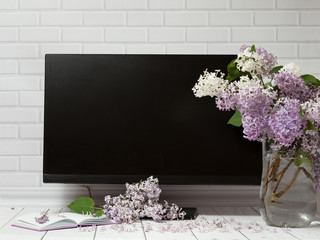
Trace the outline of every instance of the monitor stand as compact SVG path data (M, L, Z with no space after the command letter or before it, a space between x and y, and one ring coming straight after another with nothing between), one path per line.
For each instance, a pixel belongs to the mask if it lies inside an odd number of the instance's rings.
M184 217L185 220L193 220L197 218L198 214L197 208L182 208L182 212L183 211L187 214Z

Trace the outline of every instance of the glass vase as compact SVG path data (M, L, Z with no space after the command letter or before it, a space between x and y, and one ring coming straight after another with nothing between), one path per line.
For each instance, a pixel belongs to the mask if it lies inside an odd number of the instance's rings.
M296 166L293 157L289 157L285 152L280 153L270 149L268 144L263 143L263 167L260 194L260 212L267 225L281 227L306 227L312 222L317 210L317 206L316 195L312 173L312 167L307 166L301 167Z

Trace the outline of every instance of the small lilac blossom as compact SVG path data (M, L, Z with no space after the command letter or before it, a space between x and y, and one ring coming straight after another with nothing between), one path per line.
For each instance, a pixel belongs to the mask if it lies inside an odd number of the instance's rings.
M35 217L35 221L39 224L43 224L49 221L48 213L50 209L49 208L46 212L42 212L40 217L39 218Z

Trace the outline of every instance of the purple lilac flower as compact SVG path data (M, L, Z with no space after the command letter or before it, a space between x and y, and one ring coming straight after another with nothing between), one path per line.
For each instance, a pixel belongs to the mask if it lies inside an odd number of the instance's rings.
M303 125L303 121L300 115L299 100L293 99L284 98L279 100L279 101L275 108L277 109L275 113L269 116L268 122L270 129L275 137L275 140L285 147L289 147L293 142L297 136L301 132L301 128Z
M291 98L301 100L299 101L304 101L308 100L311 96L311 92L310 90L305 83L305 81L300 77L298 77L294 74L290 72L282 71L284 72L277 73L275 79L275 83L279 88L284 95Z
M259 140L257 141L262 141L262 139L261 137L266 130L267 128L267 119L264 117L263 116L253 117L252 116L248 114L244 114L243 116L242 114L242 121L244 137L248 139L249 140L254 141Z
M45 212L41 213L41 216L39 218L35 217L35 221L40 224L43 224L49 221L48 213L50 209L49 209Z
M183 219L185 214L177 205L173 204L170 207L167 202L161 203L159 202L159 198L161 191L159 184L158 179L151 176L145 181L139 183L131 184L126 184L127 189L125 195L120 195L116 197L112 197L109 195L105 197L104 211L106 215L114 220L118 223L131 223L140 218L147 217L153 218L154 220L158 221L162 219L166 219L170 220L175 219Z
M258 47L257 46L256 51L259 55L263 56L263 62L264 66L262 71L262 75L267 75L277 64L277 57L263 48L262 47Z

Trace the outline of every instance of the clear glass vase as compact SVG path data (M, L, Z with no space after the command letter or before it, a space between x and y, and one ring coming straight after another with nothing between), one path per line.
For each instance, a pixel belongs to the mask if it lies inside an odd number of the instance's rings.
M260 192L260 212L267 225L282 227L306 227L312 222L317 210L317 206L316 195L312 173L312 166L297 167L293 157L289 157L284 153L275 152L270 149L268 144L263 143L263 168Z

